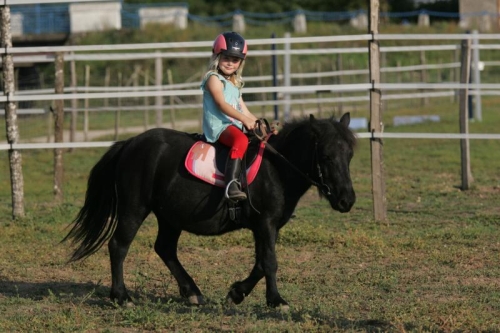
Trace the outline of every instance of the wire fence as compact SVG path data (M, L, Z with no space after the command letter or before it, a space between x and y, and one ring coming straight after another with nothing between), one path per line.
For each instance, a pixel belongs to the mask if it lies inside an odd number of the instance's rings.
M261 26L281 24L289 24L298 15L303 15L307 21L322 22L348 22L353 19L368 14L363 10L340 12L333 12L298 10L276 13L259 13L238 10L224 14L211 16L196 15L186 12L187 21L195 22L199 24L210 26L229 27L233 25L233 19L235 15L243 15L246 25ZM34 3L28 0L24 5L22 1L13 3L11 8L13 14L18 17L17 25L19 30L26 34L66 34L71 33L70 14L70 0L63 3ZM462 13L443 12L424 10L417 10L404 12L380 12L381 19L397 20L410 20L425 15L433 19L447 19L455 20L486 17L498 18L500 14L493 12L480 12ZM142 16L141 11L146 9L171 8L184 8L187 12L189 5L183 2L172 3L136 4L121 3L121 27L127 29L137 29L141 27ZM176 16L175 12L170 13L161 12L162 19L166 19L167 15ZM156 16L161 15L153 12L149 15Z

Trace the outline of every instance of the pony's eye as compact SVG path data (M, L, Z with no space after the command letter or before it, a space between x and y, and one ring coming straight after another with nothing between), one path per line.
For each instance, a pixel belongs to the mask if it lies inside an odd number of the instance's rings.
M329 162L333 160L331 156L329 155L322 155L321 158L321 160L325 162Z

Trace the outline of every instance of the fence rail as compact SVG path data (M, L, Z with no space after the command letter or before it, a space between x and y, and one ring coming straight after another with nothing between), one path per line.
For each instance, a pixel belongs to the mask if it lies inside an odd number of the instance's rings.
M261 75L247 78L246 82L260 82L271 79L280 79L283 85L269 86L245 86L244 96L255 95L256 99L248 99L248 106L282 105L286 121L291 104L306 104L360 102L370 102L374 91L387 92L378 99L387 101L415 98L430 98L455 97L459 91L461 118L466 109L464 96L500 95L500 84L463 81L457 74L452 82L436 83L426 82L425 75L420 77L423 82L407 82L389 83L367 80L363 83L351 83L339 81L334 84L322 84L321 79L372 75L367 68L310 73L291 73L291 56L345 54L367 54L369 49L360 47L292 49L292 45L299 43L313 43L355 41L367 41L396 39L415 40L467 40L470 46L467 50L498 50L498 44L478 44L482 40L499 40L500 35L468 34L446 35L404 35L362 34L364 35L296 38L287 37L249 40L249 44L257 46L283 44L283 49L252 51L252 57L285 57L283 73L278 76ZM120 110L155 111L194 108L201 108L201 91L196 87L199 83L186 82L175 86L171 81L169 85L161 85L161 60L173 57L190 59L208 57L210 52L195 50L201 47L206 48L211 46L210 40L205 42L140 44L18 48L10 47L0 50L4 60L9 56L18 61L23 58L43 62L52 61L63 54L64 61L75 62L104 60L123 61L134 59L155 59L156 73L155 84L142 87L134 86L93 87L86 83L84 87L72 82L70 87L65 87L66 93L58 93L45 89L36 89L32 91L10 92L0 97L0 102L8 104L35 101L73 101L84 100L85 104L83 108L74 103L64 110L76 115L81 109L85 115L90 111L115 110L115 134L117 138ZM468 129L459 133L385 133L383 127L379 130L368 130L357 133L358 138L371 140L391 138L416 139L455 139L463 141L472 140L500 140L500 134L468 133ZM85 136L84 142L34 142L28 143L12 142L0 144L0 150L53 149L95 147L108 147L116 140L93 142ZM467 68L463 62L452 61L446 63L377 68L378 72L385 75L392 73L420 72L445 69L454 70ZM380 54L399 52L439 52L464 50L464 45L446 45L380 47ZM122 100L145 99L155 97L156 105L121 105ZM117 99L117 106L89 106L89 100L104 100ZM259 100L265 93L281 96L279 100ZM194 47L193 51L173 52L168 49ZM115 53L126 50L155 50L155 52ZM189 95L188 102L182 105L173 101ZM481 63L485 66L499 66L497 60ZM478 70L480 59L476 56L472 70ZM318 84L304 84L300 80L315 80ZM170 97L170 104L164 105L162 97ZM200 76L192 75L198 81Z

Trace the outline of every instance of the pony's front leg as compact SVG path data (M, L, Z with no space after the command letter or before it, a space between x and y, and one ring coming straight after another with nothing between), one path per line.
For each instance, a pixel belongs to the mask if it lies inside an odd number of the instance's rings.
M254 288L257 283L264 277L263 269L256 263L250 274L246 280L236 282L232 285L228 294L226 298L236 304L240 304L243 301L245 297L249 295Z
M288 307L288 304L280 295L277 287L276 276L278 266L275 251L275 246L277 235L277 229L267 224L264 229L254 230L256 257L256 262L249 277L243 281L236 282L232 286L228 296L233 302L237 304L241 303L244 299L253 289L263 276L266 280L266 295L267 305L273 307Z

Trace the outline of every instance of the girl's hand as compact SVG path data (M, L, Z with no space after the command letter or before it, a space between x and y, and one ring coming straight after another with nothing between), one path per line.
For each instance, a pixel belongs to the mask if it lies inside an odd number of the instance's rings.
M249 131L253 130L256 126L256 121L248 117L245 117L244 121L242 122L246 129Z

